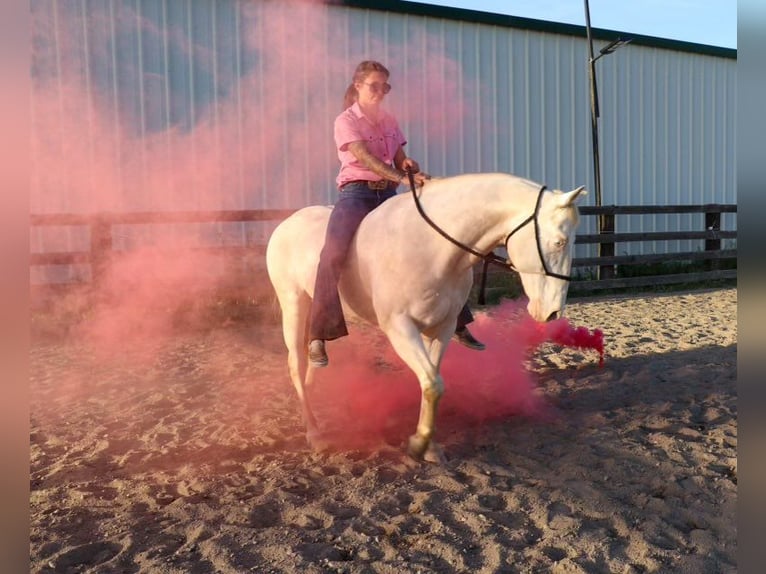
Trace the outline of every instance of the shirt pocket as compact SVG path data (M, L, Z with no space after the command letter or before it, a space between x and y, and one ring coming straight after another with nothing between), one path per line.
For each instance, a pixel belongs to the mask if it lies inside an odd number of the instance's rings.
M393 163L394 157L396 153L399 143L397 133L393 130L389 130L384 132L384 142L387 154L389 160Z

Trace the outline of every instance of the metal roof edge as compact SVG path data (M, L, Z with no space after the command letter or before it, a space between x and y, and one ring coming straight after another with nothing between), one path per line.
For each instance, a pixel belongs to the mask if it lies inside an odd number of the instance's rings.
M405 0L325 0L325 4L380 11L432 17L445 19L523 29L581 37L586 38L586 26L571 24L452 7L440 6ZM592 27L593 39L610 41L619 37L626 39L630 38L632 44L678 51L695 53L737 60L737 49L709 45Z

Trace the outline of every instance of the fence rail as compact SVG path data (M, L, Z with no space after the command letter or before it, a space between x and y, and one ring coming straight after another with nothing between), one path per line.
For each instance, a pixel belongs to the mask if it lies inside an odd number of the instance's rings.
M573 281L570 285L570 292L591 292L597 290L642 287L650 285L664 285L701 282L711 280L737 278L737 269L720 269L718 261L736 259L737 249L722 249L721 239L737 239L737 230L721 230L721 213L737 213L737 204L692 204L688 205L590 206L579 207L580 215L586 217L593 216L603 218L603 229L609 230L598 234L577 234L575 244L600 244L599 256L574 258L572 265L575 276L579 267L598 267L598 278L590 280L582 279ZM616 231L615 215L633 216L667 214L696 214L704 214L698 231L664 231L621 233ZM698 251L681 251L632 255L615 255L615 245L621 243L678 240L695 240L704 241L704 248ZM620 267L666 263L685 263L693 261L708 261L707 269L703 271L619 277ZM481 273L478 301L484 304L488 267L486 262Z
M736 278L736 269L720 269L717 261L736 259L737 249L722 249L721 239L737 239L737 230L721 230L721 214L738 212L735 204L703 204L699 205L631 206L587 206L579 208L583 217L597 216L607 219L606 229L615 230L599 234L583 234L576 237L576 244L599 244L602 248L598 257L582 257L573 259L573 274L578 268L598 266L599 279L573 281L570 287L571 291L591 291L606 289ZM279 221L290 215L295 210L223 210L219 211L151 212L81 214L31 214L30 222L31 227L62 226L87 226L90 231L90 249L86 251L62 252L35 252L30 254L30 266L43 265L91 264L91 282L98 283L107 271L113 248L113 229L115 225ZM620 215L694 214L704 214L699 231L662 231L631 233L616 232L614 217ZM670 240L704 240L704 250L658 253L638 255L615 255L615 245L620 243ZM619 270L625 266L669 262L685 262L706 260L709 264L705 271L633 277L619 277ZM218 246L201 248L207 251L234 256L248 254L264 255L265 245L248 246ZM483 302L489 264L485 263L481 273L479 301Z
M90 214L30 214L30 223L31 227L72 226L85 226L89 227L90 247L89 251L63 252L34 252L30 254L30 265L44 265L91 264L91 282L98 284L107 272L113 249L113 226L118 225L144 224L202 223L279 221L289 216L294 210L228 210L206 211L156 212L109 212ZM226 254L232 256L248 254L265 254L265 244L252 246L226 246L201 248L208 252Z
M689 283L718 279L736 278L736 269L720 269L718 261L736 258L736 249L722 249L721 239L737 239L737 230L721 230L721 213L737 213L737 204L698 204L694 205L589 206L579 208L583 216L594 216L601 217L608 232L594 235L577 235L576 243L597 243L601 246L599 257L595 258L599 271L597 280L576 281L572 285L574 291L590 291L606 289ZM696 214L703 214L700 231L666 231L631 233L618 233L615 223L615 215ZM704 240L704 249L693 254L686 252L673 252L628 256L615 256L615 244L620 243L668 240ZM687 262L703 260L708 261L707 270L693 273L672 273L648 276L616 277L619 265L637 265L642 264ZM575 268L595 265L592 258L577 258L572 262Z

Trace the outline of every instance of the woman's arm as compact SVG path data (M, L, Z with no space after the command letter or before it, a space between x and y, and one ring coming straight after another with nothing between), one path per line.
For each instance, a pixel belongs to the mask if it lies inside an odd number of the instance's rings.
M359 141L351 142L348 146L348 150L362 163L373 172L388 180L398 183L408 183L408 178L405 170L409 167L414 173L415 180L417 185L422 185L429 176L420 172L417 162L411 159L406 157L401 147L398 148L394 158L395 167L390 166L372 154L367 147L365 141Z
M385 163L371 153L367 147L366 143L362 140L348 143L348 150L363 164L373 172L384 178L394 182L401 183L403 179L406 175L402 169L400 170Z

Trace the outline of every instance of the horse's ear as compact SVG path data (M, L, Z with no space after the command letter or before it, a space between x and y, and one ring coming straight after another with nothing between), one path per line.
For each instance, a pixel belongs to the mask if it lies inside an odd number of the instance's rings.
M570 206L574 204L577 199L582 195L583 196L588 193L584 186L579 186L579 187L569 192L563 194L561 203L562 207Z

